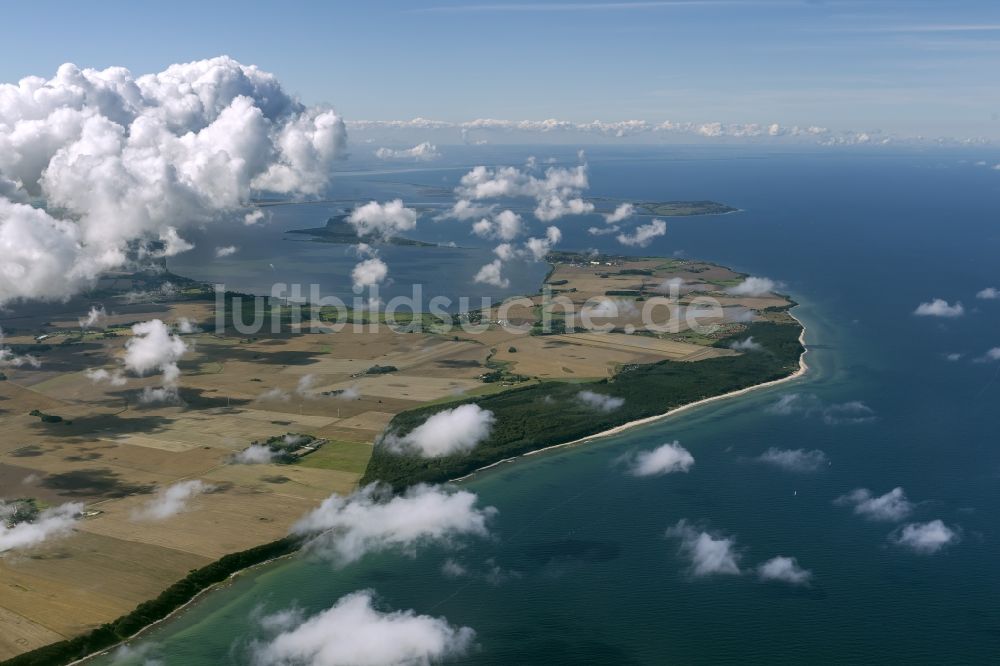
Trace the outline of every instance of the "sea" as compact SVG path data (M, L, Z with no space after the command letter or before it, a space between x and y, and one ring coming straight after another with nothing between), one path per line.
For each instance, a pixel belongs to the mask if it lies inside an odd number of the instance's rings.
M505 463L460 484L496 510L490 537L371 555L343 568L301 554L245 572L98 664L160 663L190 666L251 663L262 636L259 618L286 608L317 614L353 591L372 590L380 607L433 616L475 630L475 648L448 664L985 664L1000 661L1000 364L987 353L1000 345L1000 300L976 298L985 287L1000 287L1000 175L997 150L932 148L618 147L586 146L591 195L612 202L710 199L740 208L739 214L668 219L668 233L637 254L700 258L777 281L799 304L795 311L806 327L808 373L798 380L710 404L612 437ZM350 202L399 197L407 203L443 207L461 175L474 165L521 165L530 156L570 166L580 161L575 146L443 147L440 162L400 164L344 163L325 203L271 207L268 220L257 227L214 225L194 234L196 250L171 260L175 272L249 291L264 290L274 281L322 283L332 293L350 295L349 271L356 259L347 248L287 235L287 229L318 226ZM412 237L457 247L383 247L395 290L420 280L431 291L500 296L535 291L546 270L542 263L513 269L507 291L471 283L476 268L490 259L491 244L469 234L469 223L437 221L426 211ZM669 530L680 521L733 542L742 574L696 576ZM625 472L621 457L677 440L696 460L688 472L638 478ZM861 487L878 496L900 487L914 506L906 520L872 521L836 499ZM919 553L897 543L903 523L940 520L956 534L952 543L934 553ZM597 215L561 219L562 249L623 251L612 236L591 236L586 228L604 223ZM812 572L808 586L766 582L755 573L759 564L780 554ZM824 452L826 462L814 472L792 472L759 460L771 448ZM961 317L917 316L916 307L937 298L964 306ZM239 245L231 260L211 260L215 246ZM456 578L441 569L450 558L468 573Z

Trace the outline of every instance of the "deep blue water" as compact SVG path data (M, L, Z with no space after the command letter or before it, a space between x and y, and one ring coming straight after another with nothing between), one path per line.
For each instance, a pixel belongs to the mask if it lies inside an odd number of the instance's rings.
M387 607L436 615L476 630L478 649L456 664L668 663L994 663L1000 653L1000 532L997 519L1000 502L1000 364L974 361L1000 342L1000 301L976 300L976 291L1000 282L1000 172L973 165L982 156L966 152L775 153L659 148L621 150L589 149L592 195L634 200L715 199L744 209L739 215L670 220L668 234L643 253L668 255L677 251L783 281L801 305L796 312L808 327L810 373L800 381L702 408L664 422L581 447L535 456L507 465L463 484L500 511L493 524L495 539L468 542L460 551L425 548L415 557L377 554L339 571L301 556L251 572L147 636L167 664L243 663L255 631L254 614L297 605L312 613L327 608L346 593L371 587ZM761 583L751 575L692 579L665 530L682 518L735 538L747 568L776 555L795 556L815 577L808 589ZM917 505L912 520L940 519L960 530L961 542L933 555L917 555L889 542L895 523L870 523L832 500L856 487L867 487L880 494L900 485ZM677 438L697 459L690 473L640 479L625 475L614 461L627 451L651 448ZM828 423L816 414L779 415L767 411L782 395L809 394L818 406L862 400L877 416L860 423ZM771 447L823 449L832 465L816 474L793 474L751 460ZM482 572L489 560L516 575L497 585L480 578L451 579L439 571L446 556ZM915 306L934 297L963 301L967 314L954 320L913 317ZM584 231L593 219L563 220L564 248L601 247ZM457 180L462 171L442 169L410 172L398 180L437 185ZM518 163L530 152L547 157L551 149L503 149L485 163ZM472 151L454 156L455 162L474 164Z

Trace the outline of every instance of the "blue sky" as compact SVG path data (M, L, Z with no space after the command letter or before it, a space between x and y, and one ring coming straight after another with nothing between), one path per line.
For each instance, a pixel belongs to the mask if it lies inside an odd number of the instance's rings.
M251 8L247 3L178 1L148 6L122 2L84 3L22 2L4 9L8 28L0 53L0 80L10 82L30 74L50 76L62 61L97 68L120 64L140 73L160 70L170 63L226 54L271 71L307 103L331 103L348 119L403 119L417 116L455 121L484 117L515 119L720 121L818 125L838 130L880 130L908 135L1000 138L1000 2L898 0L894 1L709 0L682 2L527 2L434 0L310 3L289 1Z

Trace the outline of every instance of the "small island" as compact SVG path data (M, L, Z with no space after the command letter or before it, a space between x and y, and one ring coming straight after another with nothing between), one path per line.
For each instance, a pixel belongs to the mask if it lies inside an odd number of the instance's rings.
M347 220L347 215L338 215L328 219L324 227L290 230L286 233L313 236L315 241L336 244L357 244L365 241L358 234L356 230ZM384 240L390 244L403 246L426 247L436 247L436 244L397 236L393 236Z
M635 204L638 208L651 215L666 217L698 216L705 215L718 215L738 212L739 209L720 203L708 200L699 200L697 201L642 202Z

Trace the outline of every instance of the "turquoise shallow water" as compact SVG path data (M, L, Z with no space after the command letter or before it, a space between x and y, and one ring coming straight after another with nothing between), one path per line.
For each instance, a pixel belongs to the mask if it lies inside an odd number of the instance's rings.
M492 539L466 542L461 549L422 548L416 556L377 554L343 569L300 556L251 571L148 634L141 643L167 664L247 663L257 631L256 616L295 605L316 613L355 589L374 589L385 607L441 616L477 631L477 650L454 663L478 664L843 663L993 663L1000 647L998 510L1000 506L999 365L972 360L1000 342L1000 302L978 301L973 295L987 285L1000 286L1000 173L973 166L978 156L962 153L906 154L750 154L704 151L590 149L592 194L629 199L713 198L746 209L739 215L671 221L668 235L646 251L651 254L685 253L784 281L802 304L797 312L808 327L810 373L800 381L697 409L669 420L584 446L538 455L499 467L463 485L497 508ZM759 583L752 575L692 579L665 530L682 518L734 537L747 568L779 554L794 556L815 575L809 589ZM961 542L932 556L915 555L888 542L894 524L867 522L832 500L856 487L867 487L880 494L901 485L916 503L914 520L941 519L960 530ZM677 438L697 459L690 473L641 480L624 474L615 460L628 451L648 449ZM767 408L792 391L808 395L815 406L863 401L876 417L859 423L827 422L818 413L774 414ZM751 460L770 447L823 449L832 465L816 474L791 474ZM917 304L935 297L964 301L968 313L955 321L912 317ZM445 577L440 566L449 556L482 575L497 565L504 580ZM596 244L584 231L593 220L568 220L562 224L567 249ZM438 184L452 172L409 172L404 179ZM521 160L528 150L494 155L496 162ZM965 354L958 362L944 360L950 352Z

